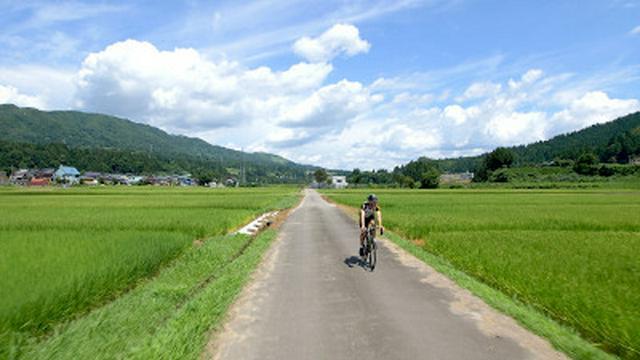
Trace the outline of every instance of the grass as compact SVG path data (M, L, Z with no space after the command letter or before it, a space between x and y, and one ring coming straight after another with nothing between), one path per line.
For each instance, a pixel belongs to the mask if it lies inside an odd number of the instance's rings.
M637 191L599 190L532 191L531 190L449 190L429 191L377 190L383 211L385 225L419 244L422 252L447 263L466 274L570 328L602 350L624 358L640 358L640 330L640 264L637 259L640 254L640 195ZM516 316L521 322L546 336L558 347L577 358L598 357L586 347L576 346L570 335L558 336L559 331L547 331L522 317ZM367 191L325 191L326 195L341 203L352 206L359 206Z
M235 260L249 244L249 238L221 236L264 211L291 206L297 197L294 188L242 189L211 190L203 189L110 188L106 189L52 190L0 190L0 205L3 215L0 219L0 286L3 290L0 299L0 358L13 357L28 353L25 358L39 357L41 349L43 358L64 353L61 358L72 357L73 351L93 359L97 353L112 354L98 344L119 349L131 339L131 345L154 328L154 320L143 316L160 316L164 322L179 309L192 301L192 297L213 283L212 276ZM127 313L127 300L144 289L153 289ZM75 324L87 324L92 318L96 326L90 330L86 327L74 328ZM194 240L213 236L200 247L194 244ZM146 280L159 271L160 282ZM105 341L86 341L94 335ZM114 322L114 327L103 326L110 321ZM165 296L178 303L168 303ZM146 309L148 313L134 313ZM74 340L77 347L69 346ZM164 312L156 306L164 306Z
M28 359L62 359L77 358L110 359L119 358L196 359L201 352L210 330L218 327L226 310L240 290L259 261L263 252L275 236L275 231L269 230L254 238L243 236L220 236L205 241L201 247L191 247L178 260L152 280L144 283L110 303L74 321L59 325L53 335L41 341L28 340L13 348L13 357Z

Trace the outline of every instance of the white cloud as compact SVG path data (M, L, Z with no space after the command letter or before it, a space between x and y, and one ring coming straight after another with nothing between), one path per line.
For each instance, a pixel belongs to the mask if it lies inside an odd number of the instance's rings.
M41 98L37 96L33 96L27 95L21 93L14 87L10 86L6 86L0 85L0 104L14 104L20 106L27 107L42 108L46 107L46 102Z
M213 62L203 57L194 49L176 49L172 51L159 51L152 43L128 40L108 46L101 52L91 54L86 58L78 75L78 106L86 109L111 113L145 121L151 124L177 130L194 130L238 125L258 117L266 117L277 114L280 107L297 97L313 91L321 86L332 69L330 64L318 63L314 64L304 63L295 64L285 71L276 72L267 67L248 69L234 62L226 61Z
M566 109L556 112L551 119L551 123L556 133L575 130L596 124L610 121L616 118L636 111L640 111L640 101L636 99L612 99L605 93L601 91L592 91L570 101Z
M293 48L294 52L309 61L314 62L325 62L330 61L337 56L344 53L348 56L353 56L360 53L365 53L369 51L371 45L365 40L361 39L358 28L349 24L336 24L316 38L304 37L299 39L294 43Z
M361 83L344 80L337 83L328 85L319 89L310 96L292 107L284 110L283 117L281 125L289 127L319 127L336 126L341 127L342 124L369 109L370 105L381 100L380 97L372 96L369 92Z
M503 85L490 82L477 82L479 83L474 83L467 88L461 97L458 98L459 101L463 101L473 99L488 97L499 93Z
M522 75L520 81L518 81L511 79L508 82L509 88L513 89L517 89L524 86L531 84L535 82L543 76L542 70L538 69L529 69L526 73Z
M630 30L629 34L632 35L640 35L640 25L638 26L637 26L631 30Z
M503 144L522 144L544 139L546 127L546 118L544 112L497 112L488 117L488 121L484 128L485 135L496 140L492 143Z
M55 108L61 98L81 109L118 115L157 126L169 131L203 138L211 143L245 150L274 152L296 161L336 168L388 168L420 156L443 157L477 154L497 146L527 143L548 138L559 133L610 120L640 108L637 99L617 99L602 91L620 82L621 76L584 80L570 74L548 75L536 68L518 72L502 70L504 59L498 56L427 72L406 74L402 77L381 78L368 84L346 79L335 82L328 82L333 67L330 61L340 55L350 56L368 51L370 44L361 38L357 28L351 25L336 25L314 38L301 38L293 46L294 51L307 60L278 71L266 66L250 67L224 58L214 60L193 48L159 49L151 43L133 40L118 42L87 56L76 73L23 67L0 70L0 98L23 105ZM226 25L226 12L217 16L221 32ZM638 74L633 70L627 81ZM470 83L469 78L481 80ZM210 13L207 20L211 27Z
M38 98L38 108L45 109L69 109L74 93L74 86L73 82L74 72L69 70L30 65L20 65L11 67L0 67L0 83L7 87L13 88L22 94L32 94L27 96Z

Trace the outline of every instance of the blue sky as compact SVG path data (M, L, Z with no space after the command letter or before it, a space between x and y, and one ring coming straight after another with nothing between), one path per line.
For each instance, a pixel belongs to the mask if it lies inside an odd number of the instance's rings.
M47 109L73 109L108 113L157 126L171 132L201 137L210 142L239 149L274 152L297 161L342 168L389 168L422 155L441 157L476 154L498 146L532 142L640 110L640 1L487 1L473 0L337 1L266 1L178 1L98 2L70 1L0 1L0 101Z

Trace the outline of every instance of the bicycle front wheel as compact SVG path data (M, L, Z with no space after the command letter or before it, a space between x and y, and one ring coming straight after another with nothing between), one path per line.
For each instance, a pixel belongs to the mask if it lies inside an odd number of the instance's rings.
M377 247L375 241L371 241L369 245L368 261L367 261L369 265L371 271L373 271L375 268L377 260Z

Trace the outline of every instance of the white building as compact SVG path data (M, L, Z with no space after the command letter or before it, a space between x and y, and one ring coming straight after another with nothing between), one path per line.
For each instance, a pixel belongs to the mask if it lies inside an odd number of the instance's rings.
M334 188L346 188L348 184L346 180L346 176L332 176L331 179L331 184L332 184Z

